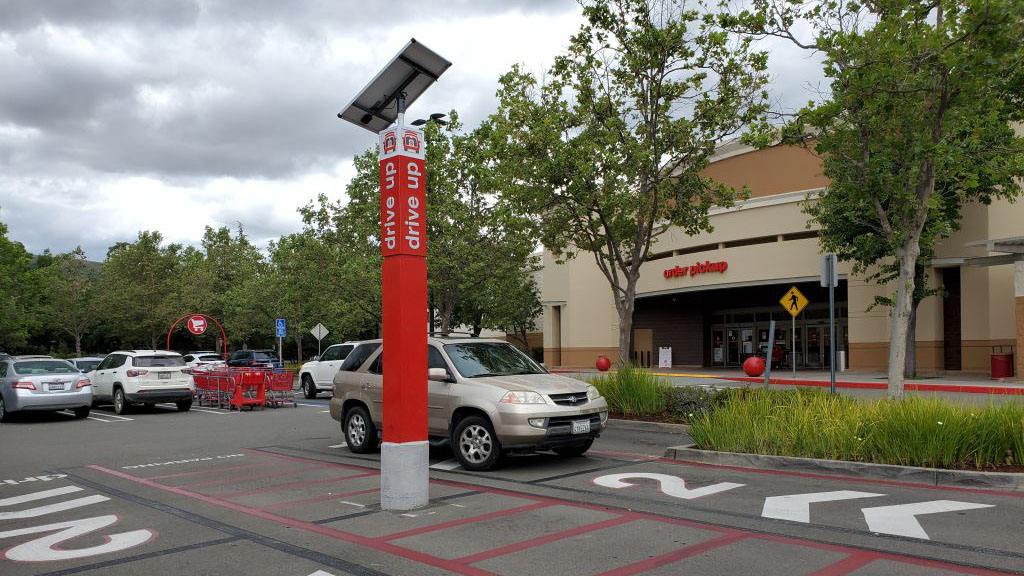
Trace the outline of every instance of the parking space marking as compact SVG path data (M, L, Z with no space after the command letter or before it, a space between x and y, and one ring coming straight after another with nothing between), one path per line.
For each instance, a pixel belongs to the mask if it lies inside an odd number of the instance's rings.
M88 416L87 419L101 422L108 423L115 422L112 420L108 420L101 418L93 416Z
M380 488L372 488L361 490L336 494L329 494L315 497L276 503L267 505L262 507L263 510L274 510L298 506L313 503L337 499L378 492ZM351 504L350 502L340 502L342 503Z
M459 470L462 469L461 462L454 458L431 465L430 467L431 469L447 471Z
M347 447L347 443L343 442L342 443L334 445L326 446L329 448L345 448Z
M104 418L113 418L117 420L126 421L133 421L134 419L110 413L104 411L102 413Z
M367 472L316 480L303 481L267 486L249 490L230 492L221 496L230 499L257 494L285 490L293 488L305 487L311 485L335 483L347 480L352 480L365 477L379 475L374 472Z
M723 482L692 489L686 487L685 480L678 476L654 473L633 472L600 476L593 479L593 483L605 487L617 489L627 488L635 485L624 481L628 479L644 479L653 480L658 483L660 491L666 495L681 499L690 500L745 486L744 484L728 482Z
M994 507L993 505L945 500L867 508L862 509L862 513L870 531L878 533L916 538L928 540L929 536L917 520L915 516L920 515L988 508Z
M810 504L815 503L886 496L883 494L843 490L838 491L798 494L768 497L765 500L762 512L762 517L806 523L810 523Z
M595 504L551 498L510 490L435 479L431 479L433 484L492 494L505 495L533 502L529 505L518 508L521 513L534 507L566 506L610 513L622 518L621 524L634 520L645 520L717 532L722 536L709 541L683 548L605 572L604 576L626 576L669 564L700 553L746 539L763 539L798 548L810 548L840 552L846 556L868 554L871 562L879 560L958 571L971 574L1004 574L997 571L899 555L895 553L878 552L772 534L764 534L715 524L622 509ZM307 521L292 518L217 497L157 483L147 479L93 465L91 469L144 485L232 510L239 513L359 545L382 552L466 576L494 576L493 573L457 560L447 559L404 547L392 541L418 534L491 519L495 514L485 514L373 538ZM317 460L265 452L264 454L292 461L317 462ZM532 539L533 546L563 539L554 536L543 541ZM381 513L373 508L368 508L359 515ZM827 572L835 576L845 572ZM340 464L339 467L362 468ZM375 469L368 474L379 473Z

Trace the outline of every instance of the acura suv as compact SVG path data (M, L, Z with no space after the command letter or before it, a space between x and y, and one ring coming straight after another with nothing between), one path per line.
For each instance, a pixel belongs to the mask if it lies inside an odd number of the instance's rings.
M594 387L574 379L553 374L505 341L473 338L430 337L428 341L428 369L425 375L428 398L428 435L433 444L449 443L464 469L487 470L495 467L506 453L550 450L564 456L578 456L586 452L606 424L608 413L607 402ZM365 453L378 449L383 418L383 342L376 340L358 344L347 357L334 377L334 396L330 402L330 417L340 422L346 443L352 452Z

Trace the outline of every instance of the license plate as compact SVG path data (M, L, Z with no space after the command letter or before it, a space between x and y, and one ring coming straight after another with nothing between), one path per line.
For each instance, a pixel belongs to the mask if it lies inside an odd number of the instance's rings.
M170 379L171 377L171 373L169 372L162 372L158 373L158 379L165 380Z
M47 389L50 391L63 391L64 389L64 384L62 383L49 383Z
M580 420L578 421L572 421L571 432L573 434L582 434L590 432L590 420Z

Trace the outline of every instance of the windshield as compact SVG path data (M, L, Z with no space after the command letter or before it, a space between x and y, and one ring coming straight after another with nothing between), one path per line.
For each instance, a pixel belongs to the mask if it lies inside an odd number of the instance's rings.
M211 362L220 361L223 359L218 355L204 355L197 358L198 361L207 362Z
M490 376L500 376L526 374L541 374L546 372L538 364L510 344L490 342L476 342L471 343L448 344L443 347L458 371L467 378Z
M160 355L158 356L138 356L134 358L133 363L134 367L177 367L186 365L184 359L180 356Z
M80 373L78 369L68 362L60 360L36 360L32 361L23 361L14 363L14 368L17 373L23 375L46 374L75 374Z
M102 360L79 360L74 362L82 372L88 372L94 370L99 364Z
M270 364L274 363L277 359L269 353L261 351L254 351L253 356L253 361L256 362L266 363Z

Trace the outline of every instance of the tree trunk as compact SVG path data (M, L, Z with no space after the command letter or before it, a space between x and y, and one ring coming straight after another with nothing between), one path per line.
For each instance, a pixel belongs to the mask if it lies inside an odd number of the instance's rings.
M916 377L916 330L917 314L920 301L916 298L912 299L910 318L907 331L905 366L904 373L905 377L911 378Z
M302 331L300 327L296 325L296 329L294 337L296 346L297 354L296 358L297 363L302 364Z
M888 368L888 393L890 397L902 397L904 390L904 370L906 366L908 329L910 324L915 283L914 275L917 258L920 252L919 241L919 234L912 233L897 251L897 257L899 269L897 292L891 316L891 323Z
M634 307L636 278L626 278L626 288L624 297L620 300L618 294L613 293L619 318L619 340L618 361L620 367L631 363L632 325Z
M75 343L76 357L82 357L81 348L81 343L82 337L79 333L74 335Z

